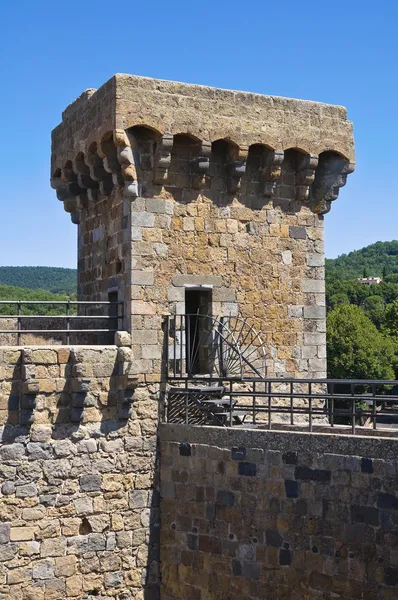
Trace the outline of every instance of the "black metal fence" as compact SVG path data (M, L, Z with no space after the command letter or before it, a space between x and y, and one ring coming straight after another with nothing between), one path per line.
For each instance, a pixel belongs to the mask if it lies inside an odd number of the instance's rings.
M22 341L24 335L37 336L54 336L59 343L70 344L72 337L74 343L86 343L87 335L90 335L90 343L103 343L105 338L122 328L124 315L122 302L96 301L13 301L5 300L0 302L0 336L5 336L13 338L18 346ZM8 314L1 314L4 310Z
M348 433L370 433L370 430L386 430L398 434L398 381L359 380L254 378L242 380L205 377L191 379L169 376L168 381L170 385L167 396L166 422L175 423L254 427L269 429L277 428L294 429L301 428L310 432L325 429L338 429Z

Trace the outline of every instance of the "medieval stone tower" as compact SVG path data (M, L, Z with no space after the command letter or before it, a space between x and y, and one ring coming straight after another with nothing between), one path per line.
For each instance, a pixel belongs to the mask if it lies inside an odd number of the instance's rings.
M97 90L87 90L64 111L62 123L53 131L51 182L78 229L78 294L80 300L118 300L124 302L124 329L132 334L132 370L145 381L160 379L163 337L162 315L195 312L204 302L213 315L239 315L248 319L265 340L268 377L325 377L326 371L323 219L355 165L352 128L344 108L325 104L245 93L118 74Z

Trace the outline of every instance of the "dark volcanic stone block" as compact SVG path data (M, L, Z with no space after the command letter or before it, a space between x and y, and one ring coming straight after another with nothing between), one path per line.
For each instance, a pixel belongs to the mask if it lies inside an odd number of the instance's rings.
M242 565L242 575L247 578L250 579L254 580L258 580L260 576L260 567L259 563L253 562L248 562L244 561Z
M275 530L267 530L266 533L266 545L268 546L279 547L283 544L283 539L281 535Z
M295 470L295 478L301 480L311 480L321 482L330 482L331 478L331 470L312 469L308 467L301 466L297 466Z
M242 567L241 562L235 559L233 560L232 561L232 572L234 576L238 576L242 575Z
M389 568L385 569L384 576L384 581L386 585L393 586L398 585L398 569L393 568Z
M179 450L180 455L183 456L191 456L191 445L188 443L180 443Z
M297 498L299 495L299 489L298 482L293 480L285 480L285 489L287 498Z
M232 460L241 460L245 458L246 458L246 449L247 448L234 446L231 450L231 456Z
M379 511L377 508L365 506L353 505L351 507L351 518L352 522L357 523L363 523L374 526L379 526Z
M369 473L369 474L373 473L373 463L372 459L366 458L362 458L361 461L361 471L364 473Z
M238 471L239 475L250 476L256 476L257 472L257 467L255 463L244 462L240 462L238 466Z
M287 549L281 549L279 552L279 564L282 566L290 565L292 560L291 551Z
M298 461L298 453L296 452L287 452L282 455L282 459L285 464L296 465Z
M216 500L217 504L227 506L233 506L233 505L235 501L235 496L233 492L223 490L219 490L217 493Z
M394 495L387 493L380 493L378 496L377 507L383 509L387 509L398 510L398 498Z

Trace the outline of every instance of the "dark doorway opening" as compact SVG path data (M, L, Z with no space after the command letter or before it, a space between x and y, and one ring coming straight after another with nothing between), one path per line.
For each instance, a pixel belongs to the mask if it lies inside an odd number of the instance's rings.
M186 332L186 354L187 370L190 375L196 375L209 373L209 358L211 350L212 322L212 289L208 288L197 288L191 289L187 288L185 292Z

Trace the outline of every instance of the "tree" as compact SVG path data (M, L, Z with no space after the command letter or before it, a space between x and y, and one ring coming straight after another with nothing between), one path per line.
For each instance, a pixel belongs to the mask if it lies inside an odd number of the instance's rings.
M384 264L382 271L382 276L383 280L386 278L387 272L386 266Z
M364 267L363 270L363 278L367 278L368 276L368 271L367 267Z
M367 297L364 302L363 306L365 312L374 324L380 330L385 318L385 303L383 297L377 295L373 295Z
M337 307L328 314L327 323L328 374L330 378L377 379L394 379L395 375L394 370L396 361L393 342L387 337L378 331L376 327L359 306L348 305L342 305Z
M331 296L329 304L332 309L333 309L340 305L346 305L350 304L349 298L348 297L346 293L340 292L341 293L336 293Z
M385 333L389 335L394 338L395 343L398 343L398 300L394 300L392 303L388 304L385 311L384 328Z

